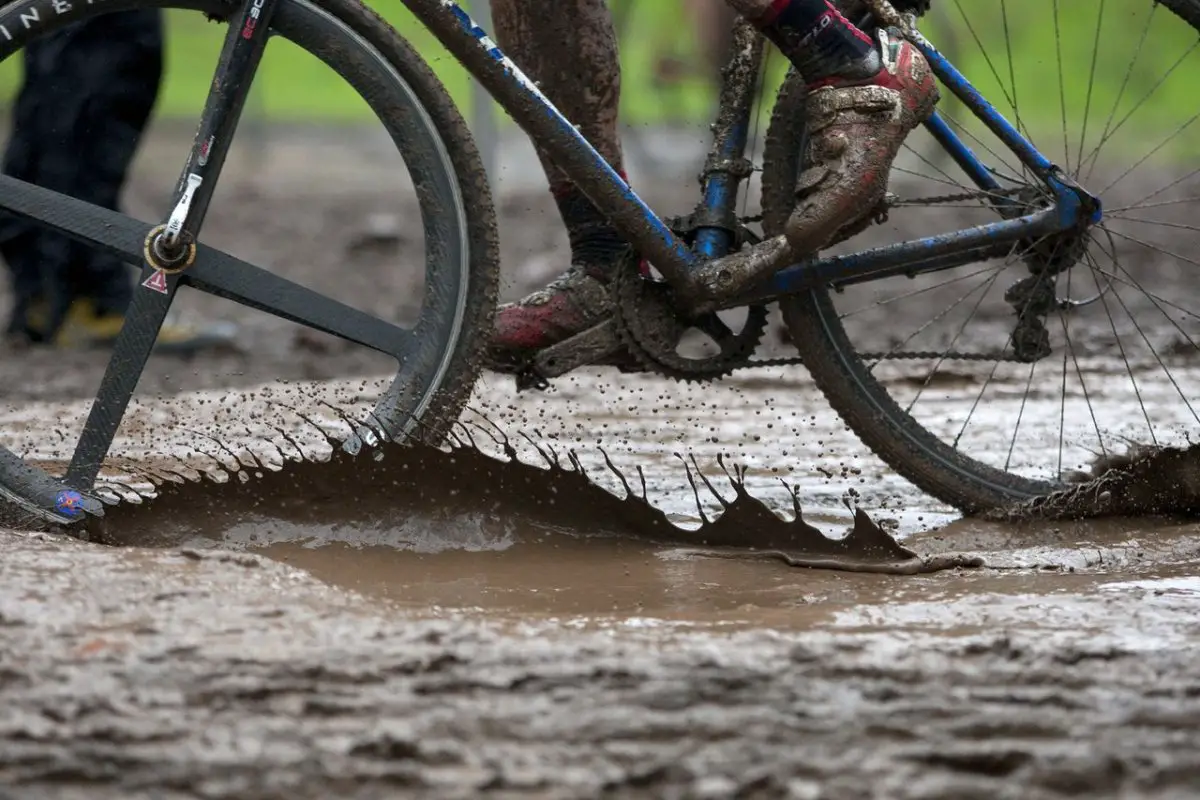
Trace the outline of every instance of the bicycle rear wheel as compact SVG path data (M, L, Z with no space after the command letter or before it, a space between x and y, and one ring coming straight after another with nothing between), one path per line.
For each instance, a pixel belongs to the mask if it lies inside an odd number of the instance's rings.
M406 303L408 324L394 323L336 301L267 270L260 269L200 242L193 263L177 275L178 283L308 327L392 357L399 367L372 411L372 431L397 440L437 440L457 418L475 383L494 311L498 281L498 252L493 208L486 176L467 128L441 83L411 46L375 14L354 0L281 0L271 21L272 42L285 39L337 74L378 120L405 167L389 186L411 186L420 214L413 233L424 237L423 285L409 298L395 298L398 306ZM122 332L77 447L58 458L30 457L5 434L0 447L0 519L11 524L67 524L103 511L93 490L163 317L147 320L136 299L124 324L138 335ZM93 246L100 245L137 263L152 225L5 177L0 180L0 208L43 222ZM195 12L195 25L205 25L202 14L224 23L242 5L215 0L149 0L98 5L19 0L0 7L0 59L7 58L32 39L94 15L130 8L182 9Z
M1200 318L1190 308L1200 300L1194 239L1200 191L1200 170L1189 167L1200 156L1193 82L1200 73L1200 1L1077 4L1023 0L980 5L943 0L940 21L954 26L960 49L948 56L988 99L1051 159L1104 202L1105 220L1080 236L1026 243L1005 258L920 276L821 289L781 300L790 335L813 378L845 421L876 454L919 488L969 513L1040 495L1087 473L1096 458L1122 454L1130 442L1154 446L1186 443L1200 423L1191 394L1200 376ZM996 213L978 195L968 200L950 197L978 189L918 130L892 172L890 189L896 196L887 225L879 225L830 252L842 252L997 221ZM804 137L804 87L792 75L778 97L764 157L763 200L767 233L779 233L792 208ZM1026 169L943 91L942 116L994 171L1007 194L1032 210L1050 203ZM1049 348L1019 359L1012 340L1018 313L1029 310L1029 295L1004 297L1019 280L1052 288L1054 302L1043 318Z

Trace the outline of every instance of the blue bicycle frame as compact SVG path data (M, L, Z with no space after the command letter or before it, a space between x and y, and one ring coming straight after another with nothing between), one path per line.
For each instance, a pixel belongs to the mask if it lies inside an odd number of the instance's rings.
M1047 188L1056 201L1051 207L1021 215L1000 198L995 205L1003 220L936 236L911 240L841 256L813 259L781 270L771 268L755 291L732 298L722 294L716 276L736 259L754 258L742 253L729 254L736 228L735 207L739 184L751 171L744 159L756 80L761 69L762 39L747 23L740 23L721 95L720 113L714 129L714 143L703 173L703 198L693 215L694 243L688 244L671 230L454 0L403 0L408 8L489 92L507 112L656 268L675 290L684 310L694 312L741 305L808 290L819 285L860 282L898 274L910 275L953 267L1007 253L1015 243L1100 221L1100 203L1072 182L989 103L949 61L918 33L913 38L935 74ZM999 189L993 173L936 112L925 127L981 190Z

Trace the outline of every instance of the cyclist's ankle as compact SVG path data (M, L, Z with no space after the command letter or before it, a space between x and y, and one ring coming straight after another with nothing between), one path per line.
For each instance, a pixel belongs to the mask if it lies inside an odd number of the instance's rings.
M766 37L775 43L811 87L840 83L867 80L877 75L882 67L878 47L871 37L850 22L827 0L781 0L754 21Z
M598 209L573 183L562 183L552 187L551 191L567 231L571 252L571 263L583 266L595 277L601 280L608 280L611 276L611 266L617 262L627 246L623 237Z

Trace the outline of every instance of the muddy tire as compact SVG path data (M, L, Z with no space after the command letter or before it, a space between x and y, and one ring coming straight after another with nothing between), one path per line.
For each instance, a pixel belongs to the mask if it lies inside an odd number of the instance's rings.
M917 487L969 514L1013 504L1064 487L1063 478L1042 480L990 465L963 453L934 434L897 402L855 350L834 302L835 293L824 287L780 299L780 307L791 338L813 379L842 419L875 454ZM805 142L805 88L797 73L791 72L780 90L768 131L763 160L762 201L765 233L779 235L795 204L795 188ZM1155 9L1160 18L1175 16L1169 23L1179 32L1179 19L1194 29L1200 29L1200 0L1163 0L1161 4L1168 12ZM1194 33L1182 32L1181 39L1194 42ZM954 192L953 184L931 194ZM998 74L1006 75L1002 64ZM1087 36L1095 35L1089 26Z
M493 204L486 173L467 126L443 86L418 53L376 14L355 0L280 0L272 22L273 33L312 55L338 74L365 102L383 126L403 160L418 203L425 244L424 288L418 295L421 311L407 332L411 341L399 363L397 374L377 404L370 421L372 432L400 441L439 441L458 417L478 377L495 310L498 287L499 254ZM77 522L82 512L100 513L100 504L87 494L94 486L66 486L52 466L45 470L25 462L17 454L0 446L0 513L5 505L21 510L16 519L63 523ZM157 0L99 4L20 0L0 6L0 21L8 38L0 39L0 60L11 56L33 38L102 13L131 8L184 8L221 21L233 5L222 0ZM75 496L77 491L85 495L64 514L61 507L63 491ZM200 14L195 14L195 24L205 24Z

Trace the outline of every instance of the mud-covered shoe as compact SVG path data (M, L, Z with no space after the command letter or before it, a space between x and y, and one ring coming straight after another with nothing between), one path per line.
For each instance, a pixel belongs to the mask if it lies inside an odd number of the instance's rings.
M891 166L909 133L931 116L939 96L934 77L925 57L895 31L882 30L878 33L882 68L875 77L864 81L827 80L810 88L807 107L809 137L804 169L797 183L797 205L784 230L792 250L797 255L812 254L862 227L884 202Z
M504 305L497 310L493 335L488 351L488 367L494 371L515 373L522 371L539 351L563 341L611 318L614 311L609 287L617 266L615 260L612 264L596 265L573 264L568 270L545 287L517 302Z
M100 311L90 299L82 298L72 302L59 329L51 336L46 335L45 326L46 308L44 303L35 304L26 316L25 331L27 341L66 349L80 349L112 347L124 324L123 314ZM160 329L155 345L156 352L186 355L202 351L234 348L237 337L237 327L230 324L212 323L201 326L188 326L169 319Z

